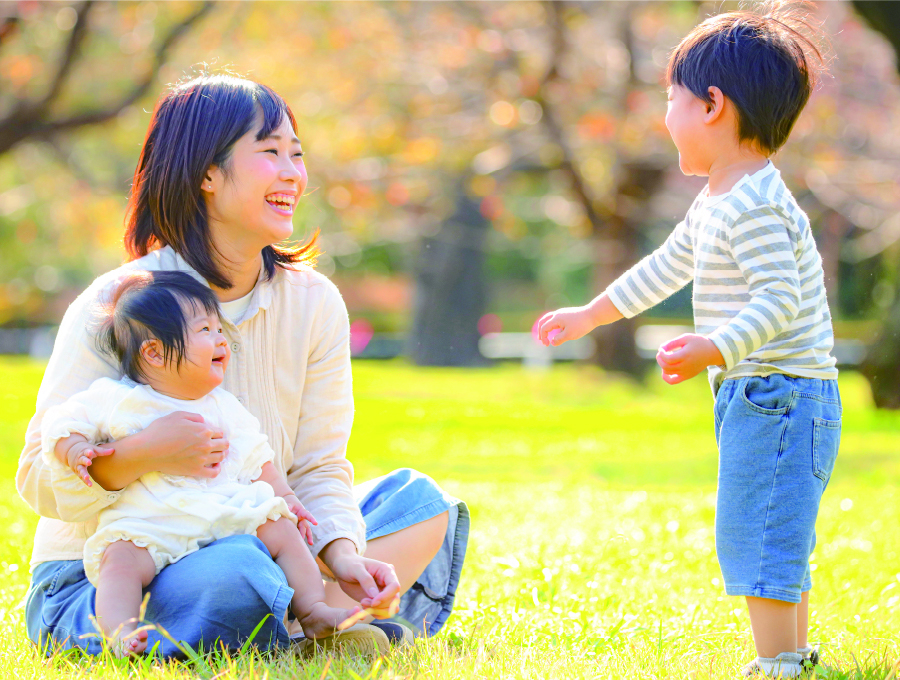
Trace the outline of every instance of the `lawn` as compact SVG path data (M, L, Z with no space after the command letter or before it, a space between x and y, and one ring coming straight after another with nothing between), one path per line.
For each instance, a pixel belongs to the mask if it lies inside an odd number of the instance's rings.
M46 662L36 655L25 636L21 602L26 591L31 541L37 518L16 494L13 480L24 430L32 411L43 365L29 360L0 358L0 567L0 663L8 677L407 678L731 678L754 655L744 603L725 595L716 561L713 531L716 463L709 388L702 378L671 388L654 376L643 386L582 366L561 366L545 372L527 371L516 365L480 370L422 370L398 363L355 363L356 420L349 453L361 480L407 465L424 471L469 504L473 521L468 554L454 614L440 635L375 662L349 657L302 662L285 654L265 658L250 653L211 657L199 664L131 665L123 661L64 658ZM841 453L820 513L815 562L811 637L821 644L830 670L818 673L821 678L897 678L900 659L900 414L874 410L865 381L849 372L840 378L845 413Z

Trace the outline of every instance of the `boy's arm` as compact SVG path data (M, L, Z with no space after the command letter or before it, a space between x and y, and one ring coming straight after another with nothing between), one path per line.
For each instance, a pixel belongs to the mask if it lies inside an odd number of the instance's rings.
M583 307L567 308L546 314L540 319L538 333L542 344L558 345L563 342L581 337L598 326L607 324L623 318L631 318L666 299L689 283L693 277L694 267L693 247L687 218L677 225L664 243L654 252L635 265L610 285L605 292ZM552 334L552 330L558 330L558 334Z
M794 242L785 217L772 206L760 206L741 215L728 232L728 242L736 263L747 282L751 299L739 313L708 336L721 353L725 366L729 369L784 331L787 326L795 320L800 310L801 288L799 269L794 250Z

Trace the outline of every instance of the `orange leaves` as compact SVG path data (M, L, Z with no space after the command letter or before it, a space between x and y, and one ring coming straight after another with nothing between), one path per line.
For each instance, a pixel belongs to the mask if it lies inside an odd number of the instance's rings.
M615 134L616 130L616 121L612 116L604 112L599 112L595 111L586 114L578 121L577 126L578 132L580 136L586 139L598 139L604 141L611 140Z

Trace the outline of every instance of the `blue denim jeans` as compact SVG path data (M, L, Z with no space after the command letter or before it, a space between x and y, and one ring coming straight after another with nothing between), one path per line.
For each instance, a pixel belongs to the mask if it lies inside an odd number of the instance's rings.
M163 569L146 589L151 594L145 619L163 627L175 640L188 642L192 648L212 649L219 641L231 649L242 646L262 619L267 618L253 641L263 648L289 644L288 634L283 622L293 593L279 567L274 563L264 545L255 536L241 535L221 539ZM400 469L354 488L367 528L367 540L393 533L447 511L450 519L442 548L409 591L402 596L399 617L412 623L418 634L436 635L451 613L465 555L469 528L469 516L466 504L445 494L431 478L409 469ZM26 602L26 625L29 638L35 643L67 649L78 647L92 655L102 651L90 618L94 615L95 589L86 578L81 560L46 562L35 566ZM159 642L158 653L168 657L182 657L181 650L155 630L149 633L149 649Z
M727 595L757 597L797 603L812 586L808 559L816 544L815 526L820 500L832 473L839 447L842 411L837 381L794 377L782 374L724 380L716 393L715 412L716 437L719 449L719 469L716 516L716 547Z

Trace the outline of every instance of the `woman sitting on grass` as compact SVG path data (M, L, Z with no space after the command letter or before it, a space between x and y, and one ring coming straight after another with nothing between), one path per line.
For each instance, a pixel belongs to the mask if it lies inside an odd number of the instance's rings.
M468 536L468 513L463 503L448 496L427 477L406 468L354 488L352 467L345 455L353 416L347 311L336 287L313 269L315 243L296 248L275 245L291 236L293 210L308 183L295 120L287 104L267 86L234 77L205 75L173 88L156 106L141 153L129 202L125 242L132 261L98 279L70 306L61 325L27 433L16 481L20 494L41 517L36 533L26 614L28 636L35 642L97 653L101 648L92 624L95 591L84 573L82 554L85 541L96 529L96 513L117 501L124 488L147 473L213 478L230 445L222 431L195 414L178 411L157 419L140 432L109 444L114 454L95 458L89 469L94 483L87 487L74 471L46 466L41 458L40 423L45 412L103 377L120 378L120 367L100 350L90 330L97 304L107 302L122 278L135 271L184 271L213 290L222 307L224 330L232 355L222 386L257 418L275 453L274 466L317 520L311 550L324 574L336 582L325 584L327 605L338 608L367 607L384 617L398 594L403 594L399 614L420 632L435 635L451 612ZM283 573L256 536L237 535L217 540L160 571L145 591L151 593L145 619L193 646L241 646L265 618L254 640L263 647L288 644L289 632L283 623L291 595ZM372 640L382 648L387 644L386 630L396 640L409 633L397 625L371 629ZM178 655L180 649L153 631L147 644L159 643L163 655Z

